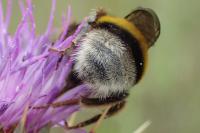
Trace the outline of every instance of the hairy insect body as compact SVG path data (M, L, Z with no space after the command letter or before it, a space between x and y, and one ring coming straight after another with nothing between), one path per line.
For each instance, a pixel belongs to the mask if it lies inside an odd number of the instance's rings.
M103 29L94 29L86 34L85 38L81 41L79 46L75 55L75 63L74 70L78 73L78 77L83 80L93 89L92 93L92 97L101 97L103 98L113 94L120 93L124 91L127 91L130 87L134 85L135 79L135 70L134 61L131 52L124 43L123 41L113 34Z

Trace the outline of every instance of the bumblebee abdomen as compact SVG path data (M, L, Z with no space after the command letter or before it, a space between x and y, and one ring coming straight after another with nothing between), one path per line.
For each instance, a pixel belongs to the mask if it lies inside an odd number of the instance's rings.
M80 41L80 45L77 50L75 57L75 62L74 70L78 73L78 77L87 83L92 88L97 89L98 94L96 95L101 95L106 96L107 93L114 93L119 91L123 91L128 89L134 84L135 80L135 67L133 57L131 56L131 52L127 49L126 45L122 42L120 38L108 31L103 29L93 29L92 31L88 32L84 38Z
M96 74L95 76L92 76L90 80L97 80L100 82L105 83L110 81L111 80L118 80L123 76L122 73L122 65L118 56L115 54L108 48L103 45L101 45L97 43L93 43L92 50L93 48L92 52L88 53L86 59L90 65L91 69L89 70L94 70ZM89 76L93 75L91 74L92 75L87 75ZM112 78L115 77L115 79Z

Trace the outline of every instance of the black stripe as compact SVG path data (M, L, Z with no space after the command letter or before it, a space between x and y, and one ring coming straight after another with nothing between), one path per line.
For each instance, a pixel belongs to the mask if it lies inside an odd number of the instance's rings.
M111 23L103 22L104 23L99 23L97 26L97 28L105 29L117 36L126 44L131 48L133 54L134 60L135 58L136 75L136 83L141 79L144 69L144 58L142 52L142 50L139 45L140 45L138 41L138 40L135 39L132 35L132 34L127 31L128 30L123 29L120 27L116 25Z
M127 98L129 94L126 92L122 92L120 93L114 93L108 96L109 97L101 98L94 98L82 97L81 103L85 104L87 106L91 106L102 105L106 105L111 104L122 101L126 98Z

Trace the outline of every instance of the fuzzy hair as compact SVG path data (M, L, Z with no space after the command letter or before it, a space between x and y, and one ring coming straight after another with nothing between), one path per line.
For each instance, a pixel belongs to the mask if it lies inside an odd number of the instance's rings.
M90 95L93 97L100 97L104 98L110 95L127 91L130 87L134 85L135 81L135 66L134 59L130 50L128 50L127 45L123 43L121 39L116 36L108 31L103 29L93 29L92 31L88 32L85 36L80 42L76 52L74 56L75 61L74 70L78 75L78 77L90 86L92 94Z

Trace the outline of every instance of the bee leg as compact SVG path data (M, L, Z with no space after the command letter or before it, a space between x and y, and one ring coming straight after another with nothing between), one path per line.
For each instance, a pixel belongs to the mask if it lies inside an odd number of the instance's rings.
M57 70L59 66L59 65L61 62L65 54L65 50L60 50L52 47L48 49L50 50L48 51L53 52L60 53L61 54L57 61L56 68Z
M61 55L58 59L57 63L56 64L56 71L58 69L59 65L61 62L64 56L64 53L61 53Z
M95 133L96 129L99 127L102 122L106 117L107 114L109 110L112 106L111 104L110 106L106 107L106 108L103 112L100 117L92 128L89 132L90 133Z
M90 107L95 106L99 106L103 105L101 106L112 104L117 103L124 100L124 99L128 97L129 94L126 92L123 93L113 94L112 95L105 98L90 98L84 97L81 99L81 103L86 106L88 107L92 106Z
M106 114L103 118L105 119L114 115L121 110L122 110L125 105L126 101L122 100L124 101L121 101L111 106L108 110ZM89 119L84 121L72 126L69 126L66 128L70 129L74 129L84 127L97 122L100 118L101 119L102 114L97 114L99 115L96 115ZM92 129L91 133L94 132Z
M33 106L34 107L30 106L29 108L36 109L45 109L49 107L55 107L53 108L60 107L68 105L75 105L81 103L85 106L89 107L96 106L107 106L111 104L115 104L119 102L124 100L127 96L128 98L128 93L123 93L121 94L110 96L108 97L103 99L101 98L88 98L84 97L80 99L81 98L66 100L67 101L62 101L53 103L45 104L47 105Z
M49 107L53 107L53 108L65 106L70 105L78 105L80 103L81 99L82 98L78 98L76 99L72 99L58 102L41 105L35 106L31 106L28 108L35 109L45 109ZM73 88L74 88L81 84L82 82L83 81L79 80L73 72L70 72L70 73L66 81L67 83L66 85L58 95L57 97L60 97L61 96L66 92L72 89Z
M80 99L78 98L76 99L72 99L64 101L52 103L44 105L36 106L31 106L28 108L35 109L45 109L49 107L53 107L54 108L66 106L73 105L78 105L80 103Z

